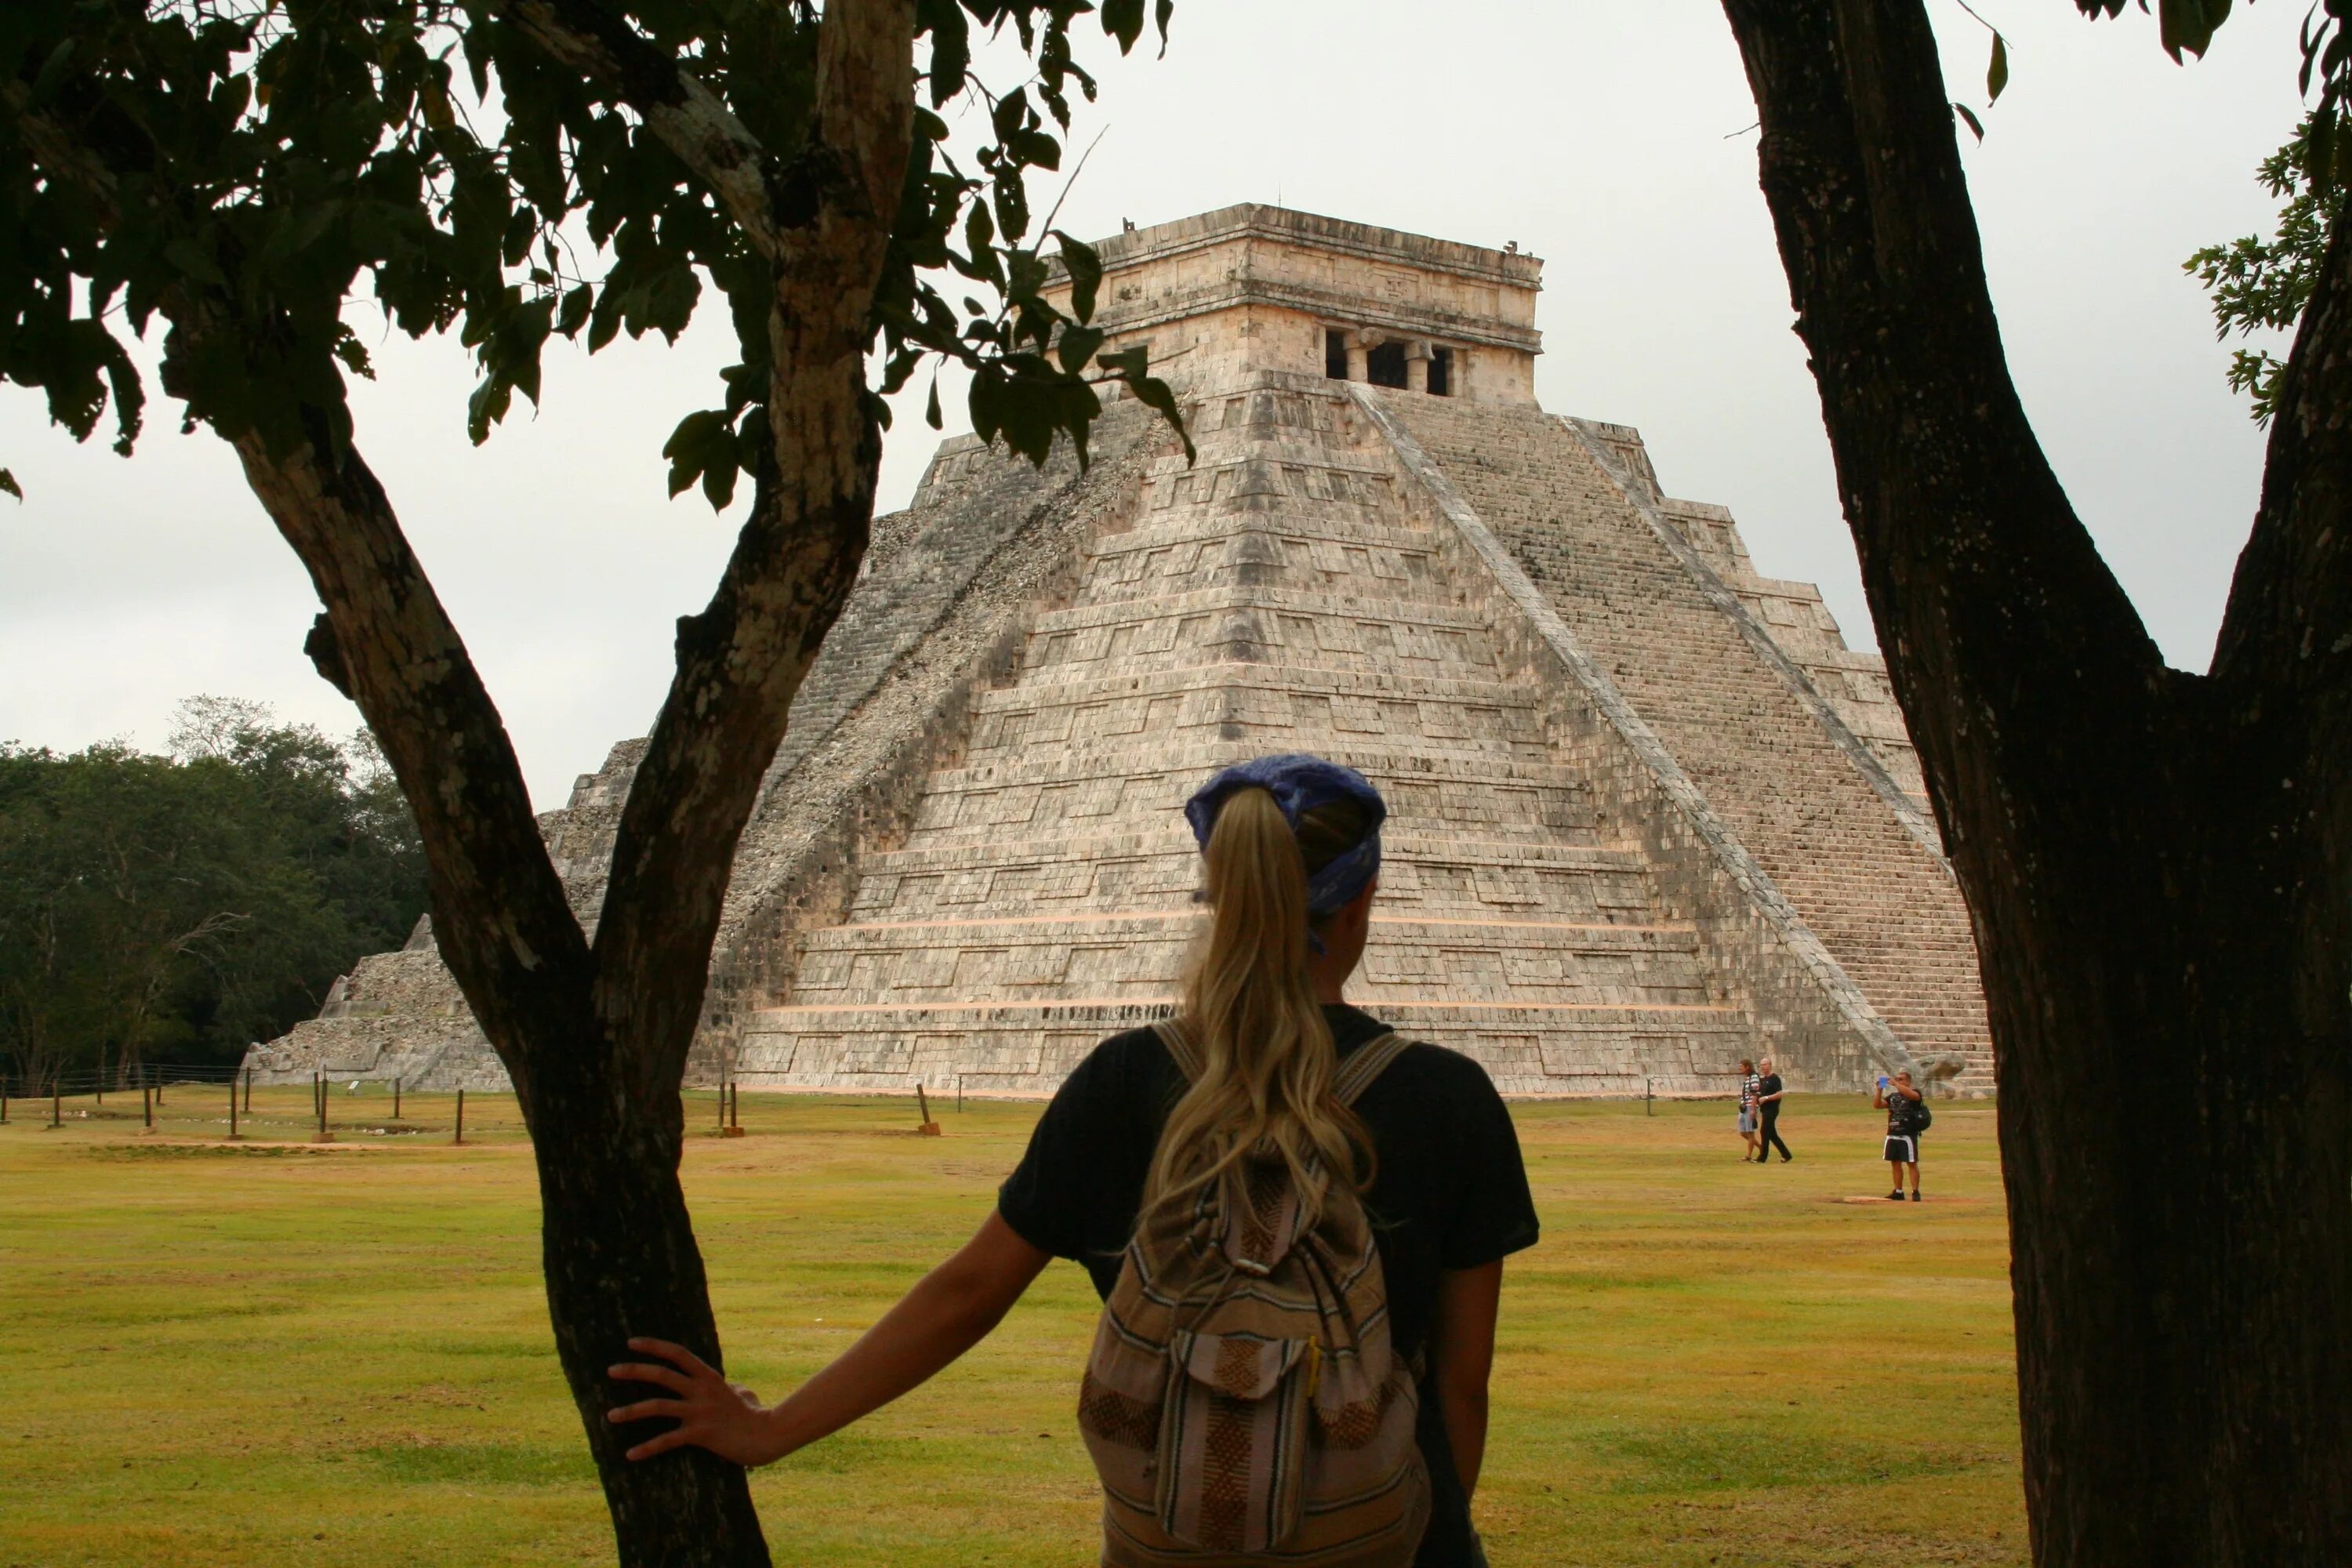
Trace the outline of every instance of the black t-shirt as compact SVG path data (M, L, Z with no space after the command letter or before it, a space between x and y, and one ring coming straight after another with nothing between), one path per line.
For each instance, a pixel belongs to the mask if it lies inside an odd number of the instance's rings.
M1539 1230L1509 1111L1482 1068L1465 1055L1418 1043L1391 1063L1355 1105L1373 1141L1378 1168L1365 1198L1383 1266L1396 1351L1409 1358L1423 1350L1433 1326L1440 1274L1491 1263L1535 1243ZM1166 1115L1187 1086L1156 1032L1144 1027L1100 1043L1065 1082L1037 1125L1024 1160L1000 1189L1000 1213L1013 1230L1042 1250L1081 1263L1105 1298L1116 1281ZM1472 1562L1467 1509L1454 1471L1433 1397L1423 1397L1419 1437L1433 1477L1434 1511L1415 1568L1449 1568ZM1340 1057L1386 1032L1386 1026L1355 1008L1339 1005L1325 1008Z
M1759 1109L1765 1113L1777 1116L1781 1102L1765 1098L1781 1093L1784 1088L1780 1075L1774 1073L1763 1076L1758 1085Z
M1916 1135L1916 1128L1918 1102L1905 1095L1891 1083L1885 1090L1888 1115L1887 1134L1892 1137L1912 1137Z

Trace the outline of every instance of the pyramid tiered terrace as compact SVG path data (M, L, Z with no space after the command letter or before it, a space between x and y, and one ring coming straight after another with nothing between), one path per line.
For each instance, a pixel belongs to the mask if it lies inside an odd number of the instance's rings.
M873 563L805 688L739 860L696 1068L753 1087L1046 1093L1103 1035L1165 1013L1197 923L1197 860L1178 808L1217 767L1268 751L1313 751L1360 768L1391 805L1371 944L1350 997L1405 1031L1475 1055L1509 1094L1719 1090L1738 1057L1775 1053L1799 1087L1853 1087L1884 1067L1920 1060L1964 1092L1990 1087L1990 1061L1967 917L1925 811L1916 765L1876 658L1847 649L1812 587L1757 575L1727 511L1665 498L1633 430L1545 415L1532 399L1536 259L1252 205L1118 237L1102 247L1110 346L1143 341L1181 395L1197 461L1130 403L1108 412L1087 472L1064 460L1042 474L965 437L944 445L909 511L878 521ZM257 1053L264 1070L495 1081L499 1072L422 932L406 952L363 962L320 1019ZM551 852L590 921L635 750L626 742L548 824Z

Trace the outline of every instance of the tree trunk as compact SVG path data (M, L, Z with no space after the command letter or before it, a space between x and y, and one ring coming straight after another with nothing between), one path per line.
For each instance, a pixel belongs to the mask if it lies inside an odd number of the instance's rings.
M603 1415L619 1398L642 1397L648 1390L614 1384L604 1374L632 1335L653 1334L684 1343L715 1366L723 1366L706 1277L678 1177L683 1111L675 1087L653 1104L615 1095L610 1071L573 1069L541 1074L532 1109L533 1142L541 1194L543 1260L549 1307L561 1360L598 1466L623 1563L632 1568L694 1564L765 1568L770 1559L742 1468L693 1447L646 1463L629 1463L625 1451L667 1424L612 1425Z
M561 1358L604 1483L623 1564L763 1564L769 1560L741 1469L693 1448L633 1465L604 1411L644 1390L611 1386L604 1374L635 1333L672 1338L721 1365L704 1274L677 1178L682 1133L679 1089L734 853L801 680L855 582L870 521L880 441L864 363L874 337L874 298L903 192L914 119L913 0L833 0L822 9L811 117L787 168L674 54L596 0L514 0L509 14L548 53L600 82L706 184L775 279L766 335L768 452L759 460L753 510L709 605L679 622L676 676L625 806L593 951L546 852L504 724L373 472L343 439L341 408L305 407L299 430L226 430L255 493L307 569L324 609L304 647L320 673L358 704L417 817L439 952L513 1080L540 1163L547 1287ZM186 397L223 366L298 386L338 384L333 365L282 363L294 341L268 292L182 283L163 289L165 389ZM16 89L2 103L51 178L73 183L110 224L121 192L114 171ZM130 137L142 202L175 195L142 131Z
M742 1469L697 1449L635 1465L622 1455L646 1430L614 1428L604 1411L645 1391L605 1377L631 1334L659 1334L723 1367L703 1270L677 1177L682 1123L676 1071L663 1083L627 1068L646 1053L628 1050L596 1008L598 969L546 853L503 724L415 559L380 487L355 449L332 468L314 445L278 454L251 438L236 444L253 489L306 565L328 610L309 646L322 672L358 701L417 815L427 854L434 929L443 957L516 1086L539 1165L547 1293L560 1358L604 1486L621 1563L632 1568L688 1564L764 1565L770 1561ZM706 979L709 942L686 966L604 976L606 987L627 994L656 993L698 999Z
M307 646L322 673L358 701L415 812L427 855L435 931L444 958L515 1083L540 1163L546 1285L560 1356L603 1480L623 1564L765 1564L769 1558L742 1469L693 1447L633 1465L624 1452L649 1433L613 1427L604 1411L644 1390L616 1387L604 1375L633 1334L669 1338L723 1368L702 1266L677 1177L683 1131L679 1091L736 847L801 681L855 583L871 516L881 441L864 377L872 301L905 172L913 116L912 5L906 0L838 0L826 10L818 53L819 105L802 162L821 171L822 201L789 225L747 226L775 247L768 420L774 448L757 465L753 506L709 605L678 623L676 673L623 811L594 949L590 948L548 858L502 722L371 471L353 449L334 462L323 431L290 453L249 436L235 442L253 489L309 570L326 610ZM740 132L688 91L690 135ZM720 169L722 191L747 204L759 191ZM604 26L596 7L563 6L588 25ZM530 7L542 31L559 28L550 7ZM183 331L213 329L200 313Z
M2049 1565L2290 1564L2352 1562L2352 1016L2347 1014L2344 668L2309 657L2345 627L2342 599L2281 587L2343 565L2344 508L2328 493L2273 481L2232 598L2249 650L2303 645L2303 656L2245 657L2203 679L2167 669L2052 475L2008 377L1931 31L1918 0L1725 0L1760 110L1762 180L1815 375L1874 620L1975 923L2000 1079L1999 1115L2011 1216L2026 1494L2037 1562ZM2316 302L2296 359L2342 365L2352 340L2313 347ZM2331 436L2302 468L2345 479L2344 442ZM2310 428L2329 432L2352 394L2337 388ZM2341 294L2347 260L2339 245L2329 284Z

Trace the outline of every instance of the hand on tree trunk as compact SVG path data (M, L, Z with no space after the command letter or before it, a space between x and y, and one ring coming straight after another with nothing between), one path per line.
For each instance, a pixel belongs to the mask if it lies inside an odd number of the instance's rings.
M628 1349L668 1363L628 1363L613 1365L608 1373L615 1382L650 1384L668 1390L675 1396L643 1400L609 1410L606 1418L616 1426L651 1419L674 1419L676 1426L626 1449L625 1458L638 1463L690 1443L742 1466L754 1467L772 1462L787 1452L771 1413L750 1387L730 1383L688 1348L657 1339L638 1337L628 1340Z

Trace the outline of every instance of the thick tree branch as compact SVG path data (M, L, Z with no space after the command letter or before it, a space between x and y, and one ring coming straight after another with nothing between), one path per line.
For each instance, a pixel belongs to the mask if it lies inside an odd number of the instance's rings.
M834 0L819 27L816 111L803 157L830 173L814 183L815 210L782 226L770 321L769 456L759 467L751 515L709 605L678 624L677 670L624 810L596 943L598 1006L615 1039L630 1043L629 1075L641 1094L677 1081L701 1009L704 978L736 847L801 682L846 597L866 545L880 447L865 374L871 310L912 137L913 13L911 0Z
M2085 760L2050 750L2047 741L2113 718L2119 703L2146 712L2165 682L2162 660L2050 471L2008 374L1931 34L1920 6L1906 0L1725 0L1759 108L1761 177L1817 380L1874 615L1940 810L1961 770L1974 770L1990 803L2016 781L2062 777ZM1947 835L1962 858L1978 826L1945 813ZM1928 689L1952 700L1922 704Z
M425 843L436 939L449 966L529 1105L533 1076L550 1064L515 1059L514 1042L569 1038L593 1053L593 1022L585 1011L587 946L539 833L516 757L495 706L397 522L383 489L355 450L331 469L312 445L278 454L252 434L233 442L251 487L308 571L319 595L348 686L414 808Z
M99 155L80 144L49 115L32 107L31 90L21 80L0 81L0 106L5 106L9 121L48 177L74 189L93 205L101 230L111 229L120 218L117 177Z
M2214 660L2215 678L2231 694L2294 690L2311 696L2340 692L2352 679L2352 243L2339 220L2289 359L2268 450L2263 497L2251 538L2242 556Z
M671 54L640 35L624 17L588 0L512 0L508 12L520 27L552 58L572 68L641 115L664 145L712 190L757 251L773 260L781 251L778 192L782 177L753 133L700 79L680 66Z

